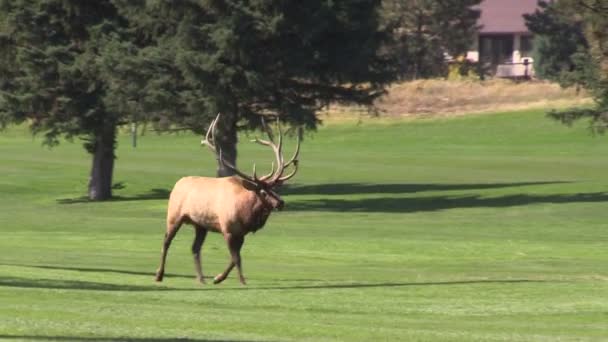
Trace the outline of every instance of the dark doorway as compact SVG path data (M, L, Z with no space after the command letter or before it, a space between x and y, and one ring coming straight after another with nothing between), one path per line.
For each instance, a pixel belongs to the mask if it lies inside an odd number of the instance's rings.
M498 65L512 62L514 39L513 35L484 35L479 37L479 46L480 60L486 68L488 68L491 73L494 74Z

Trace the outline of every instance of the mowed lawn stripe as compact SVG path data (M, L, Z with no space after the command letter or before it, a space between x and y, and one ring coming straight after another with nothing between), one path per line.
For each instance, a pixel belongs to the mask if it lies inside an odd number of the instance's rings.
M200 136L148 134L140 138L138 148L131 148L128 134L120 134L115 174L115 201L91 203L84 198L90 160L79 144L65 142L49 151L22 126L0 133L0 322L0 340L22 341L203 341L226 340L257 341L349 341L392 340L453 341L501 341L608 340L608 248L608 194L606 137L592 137L583 122L570 129L545 118L542 110L444 119L402 121L366 120L362 123L331 123L306 137L302 147L300 172L283 191L287 211L273 214L263 230L248 237L242 255L249 286L240 286L234 275L218 286L196 284L190 247L194 233L188 225L182 228L170 249L165 282L154 283L163 233L167 197L175 181L184 175L214 175L214 158L199 146ZM220 272L228 262L228 252L220 235L210 233L203 248L203 270L208 278ZM239 167L248 171L254 161L262 173L270 167L271 153L247 141L252 135L241 137Z

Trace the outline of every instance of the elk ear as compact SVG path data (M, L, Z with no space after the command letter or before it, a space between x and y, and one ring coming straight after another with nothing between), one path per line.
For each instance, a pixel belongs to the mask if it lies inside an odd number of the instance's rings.
M252 191L258 191L260 188L259 184L253 182L248 180L241 179L241 183L245 189Z

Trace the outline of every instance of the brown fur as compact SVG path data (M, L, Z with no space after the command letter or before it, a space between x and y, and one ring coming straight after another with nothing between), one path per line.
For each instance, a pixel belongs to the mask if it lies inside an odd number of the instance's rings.
M273 209L281 209L283 205L281 198L269 187L264 189L263 184L254 185L236 176L220 178L196 177L183 177L175 185L171 193L168 205L167 218L167 228L163 245L160 266L156 274L156 281L162 281L163 277L167 252L173 238L183 223L192 224L195 228L196 234L192 249L197 277L200 282L204 282L202 270L200 263L200 250L204 241L207 231L219 232L224 236L231 254L231 261L225 271L214 278L215 283L222 282L236 265L241 283L246 284L241 269L240 250L244 241L244 236L250 232L254 232L262 228Z
M231 261L225 270L214 278L214 283L222 282L236 265L238 271L240 282L245 285L245 279L242 272L240 252L246 234L257 231L264 226L272 210L282 209L284 202L274 190L296 174L298 167L298 159L302 129L298 128L298 139L295 154L285 163L281 154L282 136L278 120L279 135L278 144L274 142L272 131L266 126L262 116L262 124L270 140L262 140L257 138L253 141L274 150L277 169L273 167L271 173L258 179L254 170L252 178L222 158L221 150L216 149L215 138L215 128L220 117L220 113L211 123L205 136L201 143L209 148L218 158L221 165L233 171L236 176L220 178L196 177L184 177L175 184L170 196L167 215L167 227L161 253L161 262L156 274L156 281L162 281L164 275L167 252L172 240L183 223L193 224L195 231L195 238L192 245L192 250L197 277L200 282L204 282L200 258L200 251L208 231L220 232L224 237L231 255ZM293 166L293 171L287 175L282 175L288 166Z

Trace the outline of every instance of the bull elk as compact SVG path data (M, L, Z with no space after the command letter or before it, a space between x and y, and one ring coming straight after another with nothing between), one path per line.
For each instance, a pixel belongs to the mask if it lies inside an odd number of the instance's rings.
M190 176L179 179L171 192L168 204L165 235L162 247L160 266L156 273L156 281L162 281L164 275L167 253L171 243L182 224L189 223L195 228L195 237L191 248L193 255L196 275L198 282L205 283L201 265L201 248L208 231L221 233L226 241L231 257L230 262L223 272L214 277L214 284L222 282L236 265L240 282L246 284L242 271L240 251L246 234L257 231L263 227L272 211L283 209L284 202L275 190L286 181L294 176L298 169L298 158L300 147L300 134L298 134L297 145L294 155L289 161L284 162L282 151L282 133L279 125L278 130L278 142L275 143L273 132L264 124L263 126L268 136L268 140L255 138L253 142L269 147L274 151L277 169L273 161L271 173L258 178L254 163L252 176L247 175L222 158L221 150L217 151L215 139L215 128L220 117L219 113L211 124L201 143L209 147L218 157L218 162L234 172L234 176L215 178ZM291 173L284 175L285 168L294 167Z

